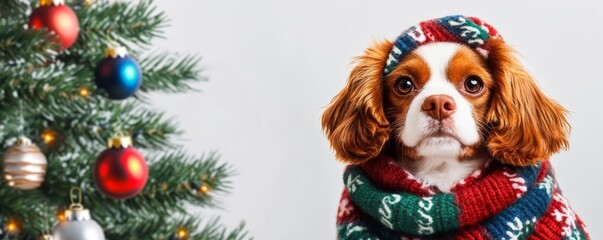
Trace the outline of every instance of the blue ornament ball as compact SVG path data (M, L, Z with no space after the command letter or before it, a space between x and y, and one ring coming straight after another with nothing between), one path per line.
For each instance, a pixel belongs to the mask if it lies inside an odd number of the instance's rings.
M137 91L141 84L142 80L142 72L137 62L128 56L127 56L113 58L111 57L107 57L100 61L95 70L95 82L98 87L105 90L107 93L109 98L115 100L123 100L133 95Z

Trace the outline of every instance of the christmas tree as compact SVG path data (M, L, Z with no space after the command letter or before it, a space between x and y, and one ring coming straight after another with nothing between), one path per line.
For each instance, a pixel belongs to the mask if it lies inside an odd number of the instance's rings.
M149 92L179 93L195 90L191 84L202 80L198 56L156 52L152 45L152 39L165 37L162 31L168 25L166 15L155 7L151 1L64 0L0 0L0 141L2 145L2 176L0 180L0 239L52 239L74 239L69 234L90 230L85 227L100 226L105 238L87 236L77 240L92 239L248 239L244 226L229 230L214 217L189 213L192 207L219 208L219 198L229 191L233 168L219 161L215 153L199 156L188 155L174 140L182 131L175 123L149 104ZM82 205L91 214L91 219L86 219Z

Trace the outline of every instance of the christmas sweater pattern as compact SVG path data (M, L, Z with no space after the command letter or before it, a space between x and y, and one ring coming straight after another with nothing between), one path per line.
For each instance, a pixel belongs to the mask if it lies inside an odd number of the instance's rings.
M583 223L573 211L559 189L549 162L527 167L517 167L501 164L495 161L456 184L449 193L443 193L432 187L425 186L386 156L380 156L364 164L347 167L344 174L345 188L342 195L337 215L337 223L338 239L363 240L391 239L402 240L429 239L499 239L503 240L526 239L545 239L549 240L562 239L590 239Z

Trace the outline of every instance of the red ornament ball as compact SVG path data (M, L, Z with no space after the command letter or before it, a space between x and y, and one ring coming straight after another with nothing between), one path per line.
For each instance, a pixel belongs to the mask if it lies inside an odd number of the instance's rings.
M45 6L40 6L33 11L29 18L29 27L33 29L39 29L45 27L50 31L54 32L58 37L58 42L63 50L72 46L75 42L77 38L79 30L79 21L74 11L66 5L49 5Z
M148 179L148 168L145 160L139 152L130 146L126 147L110 147L102 152L96 159L93 170L94 181L97 189L106 196L111 198L120 200L132 198L143 190Z

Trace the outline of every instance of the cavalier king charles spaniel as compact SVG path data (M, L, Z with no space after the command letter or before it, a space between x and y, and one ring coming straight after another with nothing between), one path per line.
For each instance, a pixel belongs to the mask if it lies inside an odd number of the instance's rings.
M344 189L339 207L337 225L339 239L416 239L423 237L438 239L516 239L530 236L536 239L589 239L588 235L582 222L571 209L556 183L549 159L551 155L568 147L569 126L564 108L547 96L515 57L513 49L503 41L496 29L476 17L450 16L426 21L407 29L394 41L387 40L374 43L363 55L357 58L346 85L334 98L322 117L323 129L338 159L348 165L344 173Z
M434 42L419 46L401 59L400 63L384 78L383 71L394 41L381 41L368 48L363 56L358 57L346 85L334 99L323 115L322 125L339 161L352 164L359 164L369 160L385 151L395 157L400 165L426 184L436 186L442 191L449 191L454 184L494 158L500 162L523 166L547 160L554 153L568 147L569 126L564 108L544 94L530 75L513 55L514 50L501 39L489 39L489 51L487 59L465 44L453 42Z

